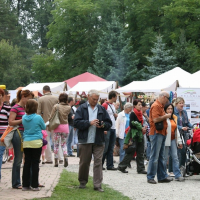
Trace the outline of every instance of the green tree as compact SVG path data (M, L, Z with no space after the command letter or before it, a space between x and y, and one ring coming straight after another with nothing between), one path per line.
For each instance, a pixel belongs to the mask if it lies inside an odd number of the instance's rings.
M41 49L40 49L39 53L34 55L32 58L33 64L32 69L34 76L34 80L37 82L57 82L65 80L66 72L60 67L58 68L57 66L61 65L60 60L55 54L53 54L51 50Z
M195 44L195 42L186 41L185 32L182 30L180 34L179 39L178 41L173 40L174 50L173 49L173 54L176 58L176 62L178 66L185 70L189 72L194 72L199 69L200 63L200 55L198 47Z
M0 84L4 84L6 85L8 89L15 89L20 86L25 86L30 82L30 78L31 74L30 70L26 68L23 64L21 55L17 46L13 46L12 44L5 40L1 40L0 43L0 65L1 77Z
M167 32L166 31L167 27L162 23L165 16L164 13L163 6L169 5L172 1L173 0L164 0L166 1L160 0L128 0L130 1L126 1L126 22L129 26L128 33L130 38L131 35L131 44L135 52L137 52L137 57L139 60L139 64L138 69L142 69L144 66L148 64L147 57L152 55L151 48L153 44L154 41L155 43L155 37L160 34L163 35L163 40L167 42L167 46L169 41L168 37L169 33Z
M95 63L93 68L89 68L89 71L94 73L99 76L103 77L108 80L114 80L118 81L120 85L124 85L128 83L133 80L136 72L136 68L139 60L136 60L136 54L132 54L132 49L130 45L130 38L126 38L127 31L119 21L119 19L114 15L111 23L107 23L107 30L103 31L102 35L99 39L98 46L94 54L96 59L94 59Z
M146 66L147 71L148 69L148 74L144 74L145 77L147 75L148 78L152 78L161 74L178 66L175 63L175 59L177 59L173 56L169 54L171 54L171 50L166 49L166 45L162 40L162 36L157 36L156 41L153 48L151 48L151 51L153 55L151 57L147 57L147 59L150 64L150 66Z
M16 16L12 13L10 11L9 2L8 4L6 0L0 0L0 42L3 39L9 40L11 41L18 36L18 30L16 24L17 26L17 20Z

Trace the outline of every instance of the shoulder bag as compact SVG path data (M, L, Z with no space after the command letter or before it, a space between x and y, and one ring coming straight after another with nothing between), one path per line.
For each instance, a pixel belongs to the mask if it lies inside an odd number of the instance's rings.
M164 126L163 128L163 121L155 123L156 130L163 130Z
M115 114L110 104L106 102L107 104L107 106L108 104L111 109L113 113L113 115L116 121L116 119Z
M59 105L58 103L57 108L53 116L49 121L49 129L52 130L56 129L60 124L59 113Z

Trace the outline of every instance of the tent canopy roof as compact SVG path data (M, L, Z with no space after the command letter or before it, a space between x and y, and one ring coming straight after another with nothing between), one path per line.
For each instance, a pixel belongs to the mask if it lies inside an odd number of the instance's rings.
M46 84L47 85L50 87L52 94L57 95L62 91L63 91L65 84L65 82L54 82L52 83L32 83L23 88L23 90L26 90L27 89L31 91L37 91L41 93L42 95L43 93L43 88Z
M153 78L149 80L145 81L134 81L127 85L116 90L118 92L160 92L161 90L174 91L175 91L178 85L178 79L181 82L187 78L191 78L191 74L185 71L179 67L177 67Z
M94 89L98 90L100 93L100 91L103 92L108 92L115 89L116 82L114 81L103 81L105 82L99 81L96 81L92 82L80 82L78 83L72 88L67 92L71 93L70 92L74 93L79 92L79 93L83 92L87 92L86 93L91 90Z
M148 80L148 82L158 82L156 83L163 82L167 82L168 84L169 85L175 81L179 80L183 78L189 77L192 75L179 67L175 67L174 69L168 71L153 78Z
M86 72L84 73L69 79L65 81L71 89L73 87L79 82L83 82L96 81L108 81L104 79L88 72Z

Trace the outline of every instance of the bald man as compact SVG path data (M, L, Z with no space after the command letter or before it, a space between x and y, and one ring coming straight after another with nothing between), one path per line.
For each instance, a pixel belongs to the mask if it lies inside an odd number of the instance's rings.
M156 184L157 183L154 179L157 172L157 178L159 183L167 183L173 180L172 178L168 177L167 172L166 174L165 157L165 146L167 123L166 119L171 117L171 114L167 114L164 112L164 108L165 104L169 102L169 95L166 91L162 91L157 99L152 105L150 111L149 119L150 125L150 131L149 136L150 134L151 149L150 158L148 166L147 175L147 182L152 184ZM163 124L163 129L161 130L156 130L155 122L156 123L158 122L162 122Z

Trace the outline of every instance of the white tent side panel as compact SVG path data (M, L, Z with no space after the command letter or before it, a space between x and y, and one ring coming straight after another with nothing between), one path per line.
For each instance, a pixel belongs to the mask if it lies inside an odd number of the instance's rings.
M50 87L52 94L58 96L60 93L60 91L63 91L65 84L65 82L55 82L53 83L32 83L23 88L23 90L37 91L41 93L42 95L43 93L43 88L46 84L47 85Z

